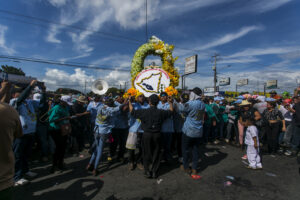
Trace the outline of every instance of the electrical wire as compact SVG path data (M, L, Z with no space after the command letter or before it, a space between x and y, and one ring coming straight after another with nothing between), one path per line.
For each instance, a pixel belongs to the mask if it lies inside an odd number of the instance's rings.
M70 67L83 68L87 69L102 70L114 71L115 70L126 72L130 72L130 70L124 69L118 69L118 66L110 66L115 68L110 68L100 67L96 65L86 64L87 65L82 65L70 63L65 63L58 61L42 59L32 58L24 57L10 56L4 55L0 55L0 58L10 59L13 60L30 62L34 62L38 63L56 65Z

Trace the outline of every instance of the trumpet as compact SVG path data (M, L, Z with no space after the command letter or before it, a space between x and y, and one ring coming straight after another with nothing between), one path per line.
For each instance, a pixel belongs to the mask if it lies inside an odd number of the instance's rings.
M92 85L92 92L96 94L101 95L105 94L108 90L109 87L107 82L103 80L99 79L97 79Z

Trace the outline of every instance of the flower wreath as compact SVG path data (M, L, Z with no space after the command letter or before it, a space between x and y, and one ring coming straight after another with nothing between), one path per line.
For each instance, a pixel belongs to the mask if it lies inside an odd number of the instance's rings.
M155 36L152 36L149 41L149 42L144 44L138 48L136 52L132 61L131 68L132 85L134 85L134 81L139 72L141 72L144 68L144 62L145 58L149 55L154 55L159 56L161 57L162 65L162 69L166 71L168 74L170 78L170 86L176 87L179 83L179 75L178 71L174 68L174 63L178 58L179 57L173 58L172 53L174 47L175 46L166 44Z

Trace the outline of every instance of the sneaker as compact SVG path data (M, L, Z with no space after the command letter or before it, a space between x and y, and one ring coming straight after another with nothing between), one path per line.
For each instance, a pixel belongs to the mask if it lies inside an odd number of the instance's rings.
M241 157L241 159L245 160L249 159L247 157L247 155L243 155L245 156Z
M258 170L262 170L264 168L262 166L258 166L254 169Z
M292 154L292 151L288 150L287 149L284 153L284 155L289 156L293 155Z
M216 145L220 143L220 141L219 140L215 140L214 143Z
M23 178L21 178L21 179L15 182L14 185L15 186L20 186L25 185L29 183L29 181Z
M25 175L32 178L36 177L38 174L30 171L28 171Z
M229 139L225 139L225 142L228 143L230 142Z

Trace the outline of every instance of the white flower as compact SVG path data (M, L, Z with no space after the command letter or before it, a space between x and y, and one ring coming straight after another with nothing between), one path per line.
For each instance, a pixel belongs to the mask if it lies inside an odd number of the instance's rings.
M155 53L160 54L164 53L163 52L162 50L155 50Z

